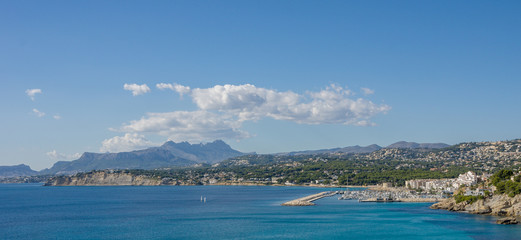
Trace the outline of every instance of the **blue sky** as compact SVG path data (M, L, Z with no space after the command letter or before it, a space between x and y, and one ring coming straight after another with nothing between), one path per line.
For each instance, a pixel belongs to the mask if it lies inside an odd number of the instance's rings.
M451 144L469 141L490 141L520 138L521 134L521 30L521 2L515 1L151 1L0 1L0 108L1 112L0 165L28 164L35 169L50 167L55 161L76 159L83 152L115 151L135 149L162 144L165 140L200 142L221 138L239 151L264 153L358 145L378 144L384 146L400 140L423 142L443 142Z

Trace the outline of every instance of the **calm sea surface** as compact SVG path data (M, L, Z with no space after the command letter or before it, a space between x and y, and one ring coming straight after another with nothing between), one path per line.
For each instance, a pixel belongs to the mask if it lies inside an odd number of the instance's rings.
M222 186L88 187L44 187L34 184L0 184L0 239L7 239L460 239L521 239L521 226L512 225L508 226L494 224L495 217L481 216L428 209L429 204L419 203L359 203L355 201L338 200L334 197L326 198L316 201L317 206L307 207L284 207L279 205L283 202L325 190L318 188L290 187ZM206 203L200 202L201 196L206 197Z

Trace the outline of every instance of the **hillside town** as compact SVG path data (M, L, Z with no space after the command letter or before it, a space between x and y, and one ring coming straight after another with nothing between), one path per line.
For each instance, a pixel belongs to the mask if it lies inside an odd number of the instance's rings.
M444 179L419 179L409 180L405 182L406 188L429 192L439 193L443 192L450 193L454 192L462 186L474 186L479 182L483 182L487 180L492 174L483 174L478 176L477 174L471 171L459 175L458 178Z

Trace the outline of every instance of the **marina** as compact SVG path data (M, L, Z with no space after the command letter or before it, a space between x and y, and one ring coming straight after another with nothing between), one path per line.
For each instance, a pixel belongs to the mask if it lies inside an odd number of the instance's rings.
M401 188L385 188L387 189L374 190L370 189L358 190L347 190L341 193L342 195L338 200L357 200L360 202L437 202L443 199L445 197L440 194L421 194L407 189Z
M420 194L413 191L401 188L388 188L384 189L374 190L370 189L352 190L347 189L346 191L326 191L289 201L280 205L285 206L312 206L317 205L313 202L325 197L329 197L340 194L339 200L358 200L358 202L407 202L430 203L438 202L445 198L444 196L439 194Z

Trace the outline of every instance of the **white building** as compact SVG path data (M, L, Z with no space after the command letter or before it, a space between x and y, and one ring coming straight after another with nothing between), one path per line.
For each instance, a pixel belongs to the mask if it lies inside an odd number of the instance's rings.
M473 172L469 171L468 173L460 174L458 178L452 179L418 179L406 181L406 187L412 189L421 189L425 191L445 191L452 192L459 188L459 187L463 185L470 186L476 184L478 180L478 176Z
M459 176L455 181L453 185L455 188L459 188L461 185L470 186L474 185L477 183L478 179L478 177L474 172L468 171L467 173L461 174Z

